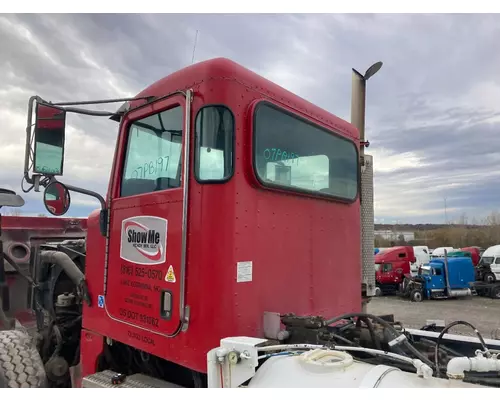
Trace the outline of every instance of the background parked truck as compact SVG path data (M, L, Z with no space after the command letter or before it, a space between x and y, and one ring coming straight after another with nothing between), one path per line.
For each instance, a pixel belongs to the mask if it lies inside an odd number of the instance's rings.
M430 252L428 247L426 246L413 246L416 261L411 263L410 266L411 272L412 274L416 274L418 272L418 268L430 262L431 257L430 256Z
M403 279L405 274L411 274L411 270L410 265L416 261L414 250L412 246L396 246L379 252L375 257L376 286L377 284L376 295L388 294L397 292L399 286Z
M459 250L464 251L471 253L470 254L470 256L472 260L474 266L476 266L478 265L481 258L481 248L477 246L470 246L468 247L464 247Z
M495 245L486 249L483 254L477 266L476 271L476 280L481 281L492 283L493 282L500 281L500 245Z
M433 299L459 297L468 296L472 296L471 284L474 280L474 267L470 257L451 257L449 258L440 258L434 259L427 265L420 267L417 275L412 277L406 276L401 286L400 291L403 296L408 297L413 301L419 302L425 299Z

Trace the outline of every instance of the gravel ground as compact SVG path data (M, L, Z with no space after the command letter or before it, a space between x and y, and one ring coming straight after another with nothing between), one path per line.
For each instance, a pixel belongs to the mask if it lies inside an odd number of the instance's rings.
M425 325L427 320L444 320L445 324L458 320L464 320L472 324L480 331L484 338L500 339L500 300L474 296L465 298L434 300L425 300L419 303L411 302L407 299L403 299L396 296L374 297L367 307L369 313L377 315L388 314L393 314L396 320L401 322L405 327L418 329ZM460 334L473 335L472 329L462 326L457 326L450 329L449 333L456 334Z

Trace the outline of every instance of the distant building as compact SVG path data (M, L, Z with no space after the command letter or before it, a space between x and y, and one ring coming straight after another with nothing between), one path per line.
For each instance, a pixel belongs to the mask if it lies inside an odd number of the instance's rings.
M375 233L374 231L375 236L379 236L387 240L396 241L400 240L401 234L406 242L410 241L415 240L415 236L414 232L408 231L383 230L375 230Z

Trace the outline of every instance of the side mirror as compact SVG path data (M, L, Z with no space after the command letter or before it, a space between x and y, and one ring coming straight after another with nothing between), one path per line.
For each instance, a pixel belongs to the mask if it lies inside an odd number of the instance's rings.
M56 216L60 216L65 214L69 209L71 200L69 190L61 183L56 181L52 181L46 188L44 192L44 204L48 212Z
M37 103L36 108L36 117L34 133L34 162L33 171L36 173L54 176L63 174L63 168L65 135L66 111L56 107L41 103Z
M6 189L4 189L0 188L0 209L4 206L11 207L22 207L25 203L23 198L15 193L16 192Z

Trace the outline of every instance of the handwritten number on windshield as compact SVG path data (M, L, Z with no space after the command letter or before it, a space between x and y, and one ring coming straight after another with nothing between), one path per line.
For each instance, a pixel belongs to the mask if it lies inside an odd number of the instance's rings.
M143 165L136 167L132 173L132 179L142 179L149 178L152 176L156 177L161 177L163 172L165 172L168 170L169 160L169 155L164 157L160 157L154 161L145 162Z

